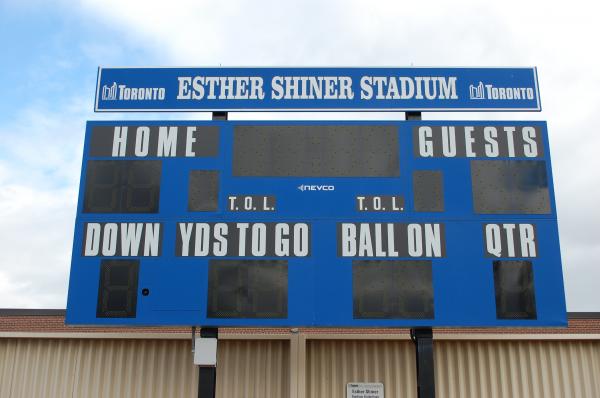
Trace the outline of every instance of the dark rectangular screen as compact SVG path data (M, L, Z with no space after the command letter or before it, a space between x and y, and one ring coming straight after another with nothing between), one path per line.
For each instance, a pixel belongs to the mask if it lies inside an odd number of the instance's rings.
M85 188L84 213L157 213L159 206L161 171L161 161L155 160L89 160L87 166Z
M288 306L288 276L287 261L273 260L211 260L209 265L208 298L208 305L207 316L213 318L286 318Z
M413 174L414 209L418 212L444 212L444 207L443 176L441 171L429 170L415 170Z
M545 161L531 160L471 160L471 173L474 209L476 213L485 214L550 214L550 200L548 188L548 180Z
M399 177L399 155L398 130L396 126L344 125L308 125L270 126L235 126L234 131L233 156L233 176L289 177Z
M388 319L415 318L415 319L434 318L432 271L431 261L420 261L410 260L404 261L384 260L353 261L353 286L354 318L371 319L375 318Z
M493 265L497 318L502 319L536 319L536 310L532 263L529 261L511 260L513 261L504 260L502 261L494 261Z
M100 275L98 295L97 313L97 317L102 318L130 318L136 316L137 293L139 266L139 261L135 260L102 260L100 268Z
M219 180L219 171L203 170L191 170L189 178L188 203L188 211L218 211Z

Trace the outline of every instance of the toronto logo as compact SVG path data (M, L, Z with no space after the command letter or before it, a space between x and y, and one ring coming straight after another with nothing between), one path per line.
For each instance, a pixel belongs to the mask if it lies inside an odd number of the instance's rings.
M165 99L165 88L161 87L130 87L124 84L118 84L114 81L111 85L107 84L103 85L102 88L101 99L104 101L111 100L128 101L163 100Z
M476 85L473 84L469 85L469 96L471 100L535 100L535 93L533 87L502 87L487 83L480 82Z
M474 86L472 83L469 87L470 97L470 99L485 99L484 88L484 86L481 80L477 86Z
M115 81L111 86L105 85L102 88L102 100L116 100L117 96L117 84Z

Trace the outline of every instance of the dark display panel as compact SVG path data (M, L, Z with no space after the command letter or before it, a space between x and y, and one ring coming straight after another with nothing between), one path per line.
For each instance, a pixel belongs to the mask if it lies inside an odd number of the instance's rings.
M161 161L155 160L89 160L87 166L84 207L84 213L157 213L159 208L160 183L161 179Z
M135 260L102 260L100 267L100 277L98 293L97 318L134 318L136 315L137 297L137 292L139 268L139 261Z
M353 284L354 318L372 319L377 318L393 319L412 318L418 319L434 317L432 270L432 261L422 261L366 260L366 261L353 261Z
M219 171L201 170L191 170L189 178L188 203L188 211L218 211L219 182Z
M514 260L510 261L493 261L494 278L497 318L502 319L537 319L536 311L535 294L533 276L532 263L529 261Z
M209 318L286 318L288 309L288 270L287 261L261 260L210 260L209 267L208 305L207 314Z
M545 161L523 160L471 160L471 172L474 209L476 213L485 214L550 214L550 198L548 188L548 180Z
M427 170L418 170L413 172L414 210L418 212L444 212L444 207L443 176L441 171Z
M399 161L398 130L396 126L375 125L317 125L311 126L292 125L288 126L236 126L234 130L233 153L233 176L285 177L392 177L399 176Z

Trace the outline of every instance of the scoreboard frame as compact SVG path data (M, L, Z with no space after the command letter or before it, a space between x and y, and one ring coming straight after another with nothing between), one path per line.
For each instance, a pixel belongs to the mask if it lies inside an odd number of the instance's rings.
M124 325L158 325L372 327L452 326L463 327L566 326L566 314L552 173L546 122L534 121L185 121L94 121L87 124L78 203L66 320L68 324ZM276 169L292 175L253 176L261 166L237 176L233 158L235 134L273 134L272 129L290 128L289 134L304 130L327 130L353 125L358 131L394 129L397 135L398 173L379 177L391 163L379 164L377 158L360 159L376 173L359 177L343 176L348 169L332 165L334 161L315 166L308 176L293 175L301 167L308 168L301 157ZM91 162L160 162L161 172L157 213L86 212L86 191L89 187L88 169ZM547 193L538 214L507 212L475 214L473 162L535 165L533 173L539 173L539 162L543 162ZM243 304L235 318L212 311L208 291L224 267L236 267L260 289L264 280L286 280L285 310L251 315ZM384 269L389 292L411 292L415 283L397 289L413 268L417 280L431 278L432 305L411 318L397 306L384 313L359 312L353 292L362 289L356 278L378 268ZM189 255L197 248L189 245L188 256L183 256L185 232L189 243L201 227L213 234L224 223L229 230L238 228L238 235L228 245L242 247L239 223L248 224L247 231L266 229L265 236L276 236L278 228L289 235L297 230L300 243L291 238L287 252L277 252L271 242L261 255L242 255L238 252L201 252L199 256ZM539 153L531 158L521 149L501 147L510 141L499 139L494 158L481 156L486 148L485 127L533 127ZM141 230L139 252L149 256L103 255L103 244L87 237L114 225L118 234L132 223ZM502 308L495 303L505 293L499 281L516 279L529 285L529 308L516 317L502 318ZM130 136L142 125L152 138L160 127L177 126L181 137L172 157L149 156L158 148L151 139L146 146ZM191 171L217 171L217 176L198 175L204 185L217 185L217 209L191 209L189 202ZM410 240L406 247L377 246L377 233L405 236L415 229L422 232L421 238L440 237L441 245L422 245L422 253L413 257ZM100 309L110 291L101 282L115 277L125 284L115 290L135 298L121 313L102 315ZM112 145L116 126L131 128L125 152L107 153L115 148L94 137L94 131L113 132ZM414 142L425 137L434 147L448 142L439 137L443 127L458 127L456 154L436 147L430 152ZM442 209L438 200L416 211L416 197L441 178ZM109 269L128 263L138 276ZM356 235L354 252L344 247L353 231ZM333 142L319 143L325 153L337 148ZM150 155L136 156L129 145L137 146ZM497 180L513 170L492 172ZM259 271L279 267L275 276ZM417 129L424 126L431 127L431 136ZM196 127L191 144L187 127ZM157 245L153 245L158 223L160 231ZM242 212L247 197L253 205ZM371 248L362 237L373 236ZM504 272L503 263L518 271ZM315 176L321 169L333 175ZM309 236L308 247L302 246L304 237ZM240 264L253 267L251 275ZM402 302L401 294L389 300ZM378 198L379 210L372 210ZM464 127L473 127L468 136ZM231 196L244 198L239 203ZM230 293L241 287L234 284ZM489 248L498 243L502 249Z

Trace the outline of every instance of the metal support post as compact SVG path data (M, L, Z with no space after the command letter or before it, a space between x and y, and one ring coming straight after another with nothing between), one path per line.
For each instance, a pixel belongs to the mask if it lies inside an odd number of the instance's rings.
M198 393L198 398L215 398L216 388L216 364L213 366L199 366ZM200 329L200 338L216 339L218 343L218 329L209 327Z
M417 378L417 398L435 398L435 384L434 365L432 328L417 328L415 329L411 329L411 338L415 345Z
M203 366L199 366L198 391L198 398L215 398L216 390L216 366ZM200 329L200 338L212 338L217 339L218 344L218 328L204 327ZM212 120L219 120L228 121L228 112L217 111L219 112L212 112Z
M409 121L410 120L422 120L422 117L421 112L413 111L408 111L406 112L405 113L405 120Z
M412 340L415 346L417 379L417 398L435 398L435 382L434 367L433 344L432 328L413 328L410 332ZM408 111L404 113L406 121L415 120L422 120L422 116L421 112L415 111Z
M219 111L217 112L212 112L212 120L222 120L227 121L228 119L228 112Z

